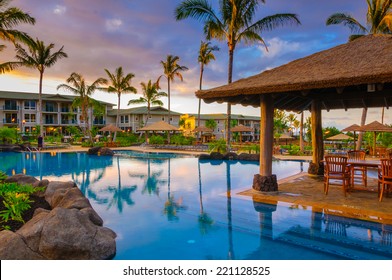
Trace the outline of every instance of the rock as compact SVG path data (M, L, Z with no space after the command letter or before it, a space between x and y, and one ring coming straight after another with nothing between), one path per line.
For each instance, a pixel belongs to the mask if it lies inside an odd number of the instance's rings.
M43 260L44 258L39 254L30 249L24 241L22 236L16 233L6 230L2 230L4 231L0 231L0 259L3 260Z
M255 190L263 192L269 192L278 191L278 186L277 179L276 175L266 176L262 176L259 174L255 174L254 176L252 188Z
M223 155L221 153L217 152L212 152L210 155L210 159L215 160L221 160L223 159Z
M17 174L7 178L4 182L9 183L17 183L21 185L33 185L38 182L40 181L38 180L34 177L22 174Z
M102 147L99 151L99 155L104 156L113 156L114 154L114 153L111 149L104 147Z
M92 155L97 155L99 151L101 148L101 147L96 146L98 147L93 147L88 150L87 153L87 154Z
M247 161L259 161L260 159L260 155L258 154L254 154L242 153L238 156L238 160Z
M109 229L97 226L92 223L87 215L76 209L66 209L57 207L46 216L39 245L39 251L46 259L86 259L95 260L110 259L115 255L116 247L114 239L116 235Z
M82 193L78 188L68 188L70 189L65 189L65 192L61 191L58 196L56 200L54 198L52 208L59 207L69 209L75 208L78 209L82 209L87 207L91 207L91 205L89 201Z
M61 200L68 189L73 188L77 188L76 184L75 183L71 181L65 182L58 181L54 181L49 183L46 189L45 194L45 200L49 203L52 208L54 208L57 203Z
M93 208L90 207L79 210L81 211L81 212L86 214L93 223L98 226L102 226L103 225L103 221L102 219L96 212Z
M238 155L235 153L233 152L229 152L223 155L223 157L224 160L236 160L238 159Z
M209 154L200 154L199 156L199 160L210 160L211 158Z

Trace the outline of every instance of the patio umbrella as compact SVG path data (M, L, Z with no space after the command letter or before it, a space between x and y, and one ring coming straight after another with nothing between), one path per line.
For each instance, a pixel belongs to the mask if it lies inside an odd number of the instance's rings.
M342 132L350 132L352 131L354 135L354 151L356 146L356 145L355 141L356 143L356 131L359 131L360 127L359 125L355 124L352 125L343 129Z
M195 132L200 132L204 133L202 132L208 133L212 133L213 131L213 129L205 127L206 126L200 126L196 128L192 131Z
M293 137L287 134L283 134L279 136L279 140L286 140L286 145L288 145L288 140L292 140L293 138Z
M239 125L238 125L232 128L231 129L232 132L239 132L240 134L240 143L242 143L242 132L251 132L254 130L251 127L245 126L241 124Z
M359 130L359 131L368 132L372 132L374 133L373 144L373 156L375 156L376 152L376 133L379 132L392 132L392 128L381 123L377 121L375 121L373 122L368 124L360 127Z

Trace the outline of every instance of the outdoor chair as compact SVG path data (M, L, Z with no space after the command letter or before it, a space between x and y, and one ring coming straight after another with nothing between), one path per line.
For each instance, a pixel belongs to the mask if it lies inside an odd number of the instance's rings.
M384 192L389 193L392 185L392 159L390 158L383 158L385 159L380 159L381 165L379 166L378 179L378 189L379 201L381 202L383 198Z
M351 187L352 185L353 187L355 178L360 178L365 187L367 187L367 168L365 167L355 166L351 167ZM358 161L365 160L366 155L366 151L357 150L353 150L347 152L348 159L351 161Z
M346 194L349 189L351 181L351 172L349 166L347 162L348 158L345 156L339 156L325 156L325 160L324 181L324 192L327 196L329 188L330 180L341 180L344 194L346 197Z

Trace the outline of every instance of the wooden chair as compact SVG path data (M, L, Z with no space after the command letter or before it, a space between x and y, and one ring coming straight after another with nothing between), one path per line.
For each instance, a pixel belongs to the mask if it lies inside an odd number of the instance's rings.
M355 178L361 178L362 182L366 188L367 186L367 168L365 167L361 167L357 166L355 167L351 167L351 187L352 185L353 187ZM351 161L356 161L365 160L366 155L366 151L357 150L353 150L347 152L348 159Z
M325 160L324 181L324 192L326 196L328 193L330 180L341 180L342 182L343 191L345 196L350 186L351 180L351 174L349 166L347 162L348 158L345 156L340 156L337 155L333 156L325 156Z
M378 190L379 200L381 203L384 193L384 192L389 193L392 185L392 159L390 158L383 158L385 159L380 159L381 165L379 166L378 179Z

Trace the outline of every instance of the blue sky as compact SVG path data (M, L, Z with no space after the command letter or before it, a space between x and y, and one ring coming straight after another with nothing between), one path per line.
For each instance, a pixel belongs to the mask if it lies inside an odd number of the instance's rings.
M30 13L37 21L35 26L20 26L21 29L47 43L54 43L57 49L63 46L69 57L60 61L46 72L44 78L44 93L57 93L56 86L62 83L73 72L80 72L89 82L106 75L103 68L113 71L120 65L126 71L136 74L132 84L140 91L140 82L146 82L150 79L155 80L163 73L160 63L169 53L181 57L180 64L189 67L188 71L183 73L184 82L175 81L172 88L171 108L175 111L197 113L197 102L194 93L198 88L199 68L197 61L198 48L203 37L202 24L196 20L190 19L177 22L174 18L174 10L181 0L36 0L13 0L10 6L16 6ZM268 53L259 45L238 45L235 54L233 80L237 80L286 63L290 61L346 42L350 32L345 26L325 26L325 19L333 13L340 11L349 13L363 23L365 22L366 0L336 0L322 1L300 0L267 0L265 4L260 6L255 19L277 13L296 13L302 22L302 26L288 26L261 34L269 47ZM38 71L21 69L12 73L0 75L0 90L38 91ZM207 66L204 77L204 88L219 86L227 83L227 64L228 60L227 47L224 42L212 41L221 49L216 55L216 60ZM334 125L340 128L359 122L361 110L333 111L324 114L324 126ZM202 104L202 113L220 113L226 111L226 106L221 104ZM233 113L259 115L259 109L239 106L233 106ZM12 60L14 56L12 45L0 54L0 62ZM116 96L98 92L92 97L116 104ZM380 120L380 109L371 109L368 115L368 121ZM129 99L137 99L139 95L128 94L122 96L121 108L126 108ZM386 122L391 123L392 119L389 109L386 113ZM216 4L218 0L209 1ZM168 100L163 100L166 106Z

